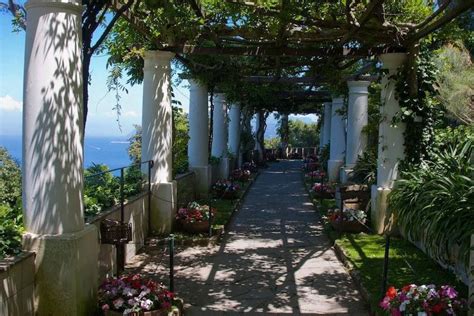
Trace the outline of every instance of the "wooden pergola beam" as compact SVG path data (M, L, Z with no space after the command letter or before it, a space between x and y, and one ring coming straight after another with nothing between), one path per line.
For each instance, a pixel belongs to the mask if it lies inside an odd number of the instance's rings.
M337 48L309 48L277 47L246 46L224 47L202 47L194 45L178 45L165 48L162 50L183 54L208 55L225 55L248 56L255 56L306 57L316 57L347 58L364 57L376 55L384 51L382 48L345 48L341 47Z

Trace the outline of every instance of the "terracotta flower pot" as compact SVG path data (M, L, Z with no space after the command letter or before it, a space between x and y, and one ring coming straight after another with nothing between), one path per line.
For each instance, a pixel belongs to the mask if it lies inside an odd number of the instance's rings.
M183 228L186 232L193 233L201 233L208 232L209 230L209 221L204 221L200 222L195 222L191 223L183 222L181 223Z

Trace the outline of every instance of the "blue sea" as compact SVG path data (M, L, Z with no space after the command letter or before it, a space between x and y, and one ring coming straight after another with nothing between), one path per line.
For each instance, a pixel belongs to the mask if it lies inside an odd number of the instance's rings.
M106 164L110 169L127 166L131 164L127 151L129 144L127 137L86 137L85 139L84 160L86 169L94 163L97 164ZM10 154L21 163L22 155L21 136L0 135L0 146L6 147Z

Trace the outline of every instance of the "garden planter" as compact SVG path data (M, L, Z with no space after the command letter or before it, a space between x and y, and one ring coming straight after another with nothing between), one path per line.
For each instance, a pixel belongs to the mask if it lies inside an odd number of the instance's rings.
M320 199L333 199L334 197L334 193L329 191L313 191L315 196L316 197Z
M338 231L352 233L358 233L366 231L366 227L362 224L360 222L354 221L332 221L330 222L333 228Z
M201 233L208 232L209 230L209 222L207 221L204 221L200 222L192 222L194 223L181 222L181 225L184 231L191 233Z

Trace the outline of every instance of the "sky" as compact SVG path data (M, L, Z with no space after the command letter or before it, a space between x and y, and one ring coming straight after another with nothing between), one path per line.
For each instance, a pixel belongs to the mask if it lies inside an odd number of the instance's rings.
M121 92L122 113L120 117L120 127L116 120L117 116L113 109L115 102L114 92L107 92L106 84L108 72L106 67L107 55L93 56L91 66L91 85L89 91L89 111L86 129L86 137L101 137L110 136L127 138L133 132L135 124L141 124L142 85L127 86L128 93ZM0 135L21 135L24 57L25 43L25 32L13 33L10 14L0 13ZM183 79L178 86L172 86L175 92L175 98L180 101L185 112L188 112L189 104L189 83ZM316 121L314 114L303 118L306 121ZM274 131L270 130L267 134L274 136ZM274 126L273 122L269 122L268 126ZM273 120L273 116L269 116L269 120Z

